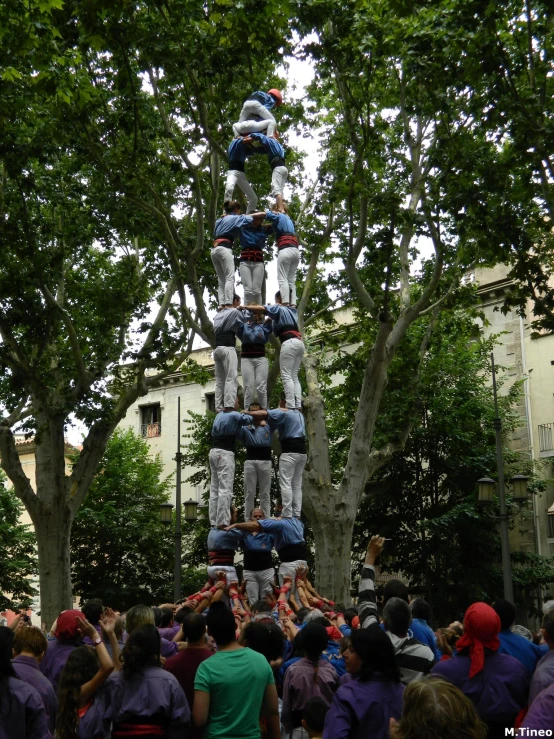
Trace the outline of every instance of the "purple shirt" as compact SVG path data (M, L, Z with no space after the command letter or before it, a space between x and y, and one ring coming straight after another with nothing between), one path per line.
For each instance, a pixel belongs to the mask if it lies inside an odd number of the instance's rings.
M470 657L466 654L457 654L450 659L439 662L432 668L431 673L443 677L461 690L473 703L480 717L489 726L489 737L504 735L503 728L513 728L516 716L527 704L529 677L526 669L520 661L515 658L505 654L492 653L485 651L484 669L469 680Z
M538 694L554 683L554 649L548 651L539 661L531 680L529 695L529 706L533 703Z
M73 642L65 642L55 639L48 641L48 648L39 666L39 668L43 675L49 679L56 691L57 689L60 676L70 654L81 643Z
M107 703L105 718L112 721L116 724L139 718L146 723L154 716L165 721L166 735L167 739L182 739L183 729L190 721L190 709L185 695L175 676L159 667L149 667L131 679L126 680L123 671L113 672L106 683Z
M391 718L400 719L404 686L399 682L375 678L365 682L354 679L345 683L338 688L326 717L323 739L389 739L389 723Z
M92 702L85 714L79 720L77 730L78 739L104 739L110 735L110 721L105 718L106 706L106 694L104 685L93 697Z
M290 666L285 675L281 720L286 730L290 732L301 725L301 714L308 700L314 697L321 697L329 706L338 686L338 678L335 670L328 661L320 659L316 668L312 662L306 658L302 658Z
M48 726L46 712L41 697L35 689L25 682L16 678L8 677L7 690L3 688L0 692L0 739L53 739Z
M531 706L521 726L521 729L532 730L552 730L554 726L554 683L537 695ZM530 736L529 732L520 732L517 736Z
M180 624L176 623L170 627L159 627L158 630L160 637L165 639L169 641L172 641L175 635L179 632L180 628Z
M17 678L29 684L38 692L42 699L46 712L50 731L54 733L58 703L57 698L53 687L51 683L40 671L38 661L32 657L19 655L12 660L12 664L16 674Z
M161 638L160 651L161 656L165 658L171 657L178 652L178 647L176 642L170 641L164 638Z

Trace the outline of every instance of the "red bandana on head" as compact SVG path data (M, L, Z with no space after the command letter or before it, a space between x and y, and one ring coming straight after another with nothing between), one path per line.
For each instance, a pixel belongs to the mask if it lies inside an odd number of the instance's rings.
M482 602L478 602L468 608L464 617L464 634L458 641L456 647L458 651L469 647L469 653L471 661L469 676L470 680L484 668L484 648L496 651L500 645L498 634L501 628L500 618L493 608Z

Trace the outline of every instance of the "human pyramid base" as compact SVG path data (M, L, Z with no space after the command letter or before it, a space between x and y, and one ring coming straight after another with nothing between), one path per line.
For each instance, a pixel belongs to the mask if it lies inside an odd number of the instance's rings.
M375 562L386 542L380 535L371 538L361 574L356 607L338 604L319 594L308 578L307 551L302 520L302 475L306 461L306 441L298 372L304 351L296 311L295 276L298 263L298 242L282 196L288 172L271 110L282 102L280 91L255 92L244 104L230 148L224 215L216 222L212 259L218 275L219 309L214 321L217 414L212 429L207 583L179 604L137 605L120 614L91 599L78 610L62 611L47 635L19 615L8 627L0 627L0 739L105 739L130 737L180 739L499 739L506 736L552 736L554 732L554 601L545 604L541 636L513 626L517 609L505 600L470 605L463 619L435 632L430 628L431 608L422 598L410 599L405 583L389 579L378 604L375 588ZM272 170L273 210L256 213L257 199L246 178L244 164L248 156L267 154ZM272 332L281 341L280 366L284 392L279 409L267 409L267 361L264 348ZM260 305L264 273L263 248L271 231L277 239L279 292L274 305ZM239 523L232 503L236 439L246 445L244 522ZM279 435L280 516L270 518L271 446L273 432ZM233 242L238 238L242 247L240 271L245 293L243 302L234 292ZM237 335L241 341L241 362L247 412L237 412ZM236 184L245 193L249 210L244 216L232 198ZM240 585L234 563L239 549L243 556L243 579ZM275 583L274 550L279 562ZM260 508L253 507L259 490Z

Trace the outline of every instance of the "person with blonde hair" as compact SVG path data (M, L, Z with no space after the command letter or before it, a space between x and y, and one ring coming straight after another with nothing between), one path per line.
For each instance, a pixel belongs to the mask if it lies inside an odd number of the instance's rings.
M434 739L438 736L442 739L485 739L487 732L485 724L481 721L473 704L458 688L443 679L431 676L427 676L412 683L405 689L402 716L398 722L393 717L390 722L390 739Z
M138 604L130 608L126 615L125 624L126 631L129 636L137 629L142 626L148 624L155 625L155 616L153 608L142 604ZM165 658L171 657L186 646L186 642L176 642L161 638L161 656Z

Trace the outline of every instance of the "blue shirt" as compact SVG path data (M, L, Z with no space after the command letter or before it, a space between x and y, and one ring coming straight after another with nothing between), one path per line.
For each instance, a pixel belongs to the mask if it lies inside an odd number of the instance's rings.
M279 520L271 519L262 519L258 521L263 531L271 533L273 536L275 549L278 551L287 546L304 543L304 526L301 520L297 518L284 518Z
M272 535L264 532L261 532L257 534L247 534L244 539L242 544L242 548L251 551L272 551L274 544L274 539Z
M214 231L214 239L220 239L225 238L233 241L239 237L240 229L253 222L252 216L233 214L228 214L216 220Z
M266 211L265 219L271 223L271 227L274 233L277 238L285 234L295 234L295 226L293 221L287 214L281 213L276 213L272 211Z
M409 627L415 639L429 647L433 653L436 661L439 661L440 658L437 647L436 640L434 633L425 620L421 619L412 619L411 625Z
M298 317L297 310L291 307L283 306L278 304L264 306L265 312L268 315L272 318L273 326L273 332L278 336L284 327L294 327L294 330L298 330Z
M270 429L279 431L279 440L301 438L305 437L305 425L304 418L301 411L292 409L286 410L274 409L268 411L268 422Z
M548 649L545 644L546 650L542 649L520 635L514 633L509 630L502 630L499 634L500 646L497 653L503 654L507 654L515 658L524 665L530 675L532 675L538 662Z
M273 227L269 226L247 227L241 228L239 235L239 241L242 249L250 249L261 250L265 248L268 236Z
M253 154L267 154L268 158L270 162L277 157L285 159L285 151L282 145L277 140L272 137L267 137L264 133L255 132L247 135L252 139L252 143L246 146L251 147Z
M226 412L220 411L214 420L212 427L212 436L216 437L227 436L238 436L241 427L246 426L253 423L253 418L246 414L242 414L235 411Z
M237 162L243 165L247 158L254 153L250 147L244 143L243 138L234 138L231 142L228 148L228 155L230 164Z
M228 531L212 528L208 534L207 543L207 547L209 551L234 550L238 549L241 542L244 538L245 532L239 529L232 529Z
M266 108L271 111L275 106L276 102L272 95L262 91L256 91L246 100L255 100L259 102Z
M265 323L259 324L251 322L253 323L243 323L238 326L236 330L236 334L243 344L260 344L264 345L267 343L272 332L272 327L271 323Z
M262 426L243 426L240 430L240 439L245 446L252 447L271 447L272 432L269 425Z

